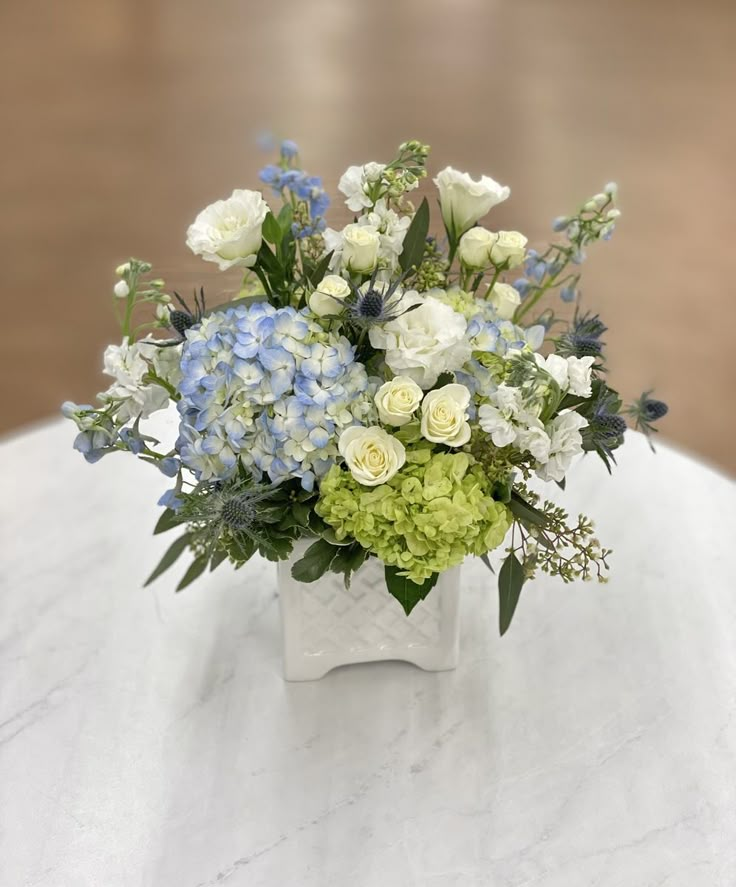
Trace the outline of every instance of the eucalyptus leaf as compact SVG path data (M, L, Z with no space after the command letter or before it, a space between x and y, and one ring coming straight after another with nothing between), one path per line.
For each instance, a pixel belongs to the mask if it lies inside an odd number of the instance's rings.
M179 583L176 588L177 592L181 591L190 584L204 572L209 562L209 558L205 555L200 555L192 562Z
M421 584L417 584L407 577L399 575L399 568L393 566L385 565L385 579L388 591L399 601L407 616L411 613L415 606L428 595L437 582L439 574L435 573Z
M543 512L533 506L522 498L516 491L512 491L508 506L514 516L525 523L540 526L546 526L547 519Z
M179 557L187 548L192 536L192 533L187 532L176 540L168 549L157 566L145 582L143 587L146 587L173 565Z
M499 625L500 635L503 636L510 626L519 599L520 593L526 577L521 563L512 551L504 562L499 573L498 585L499 595Z
M428 203L425 197L416 212L406 233L403 243L403 249L399 261L401 269L406 273L413 268L418 268L422 261L426 246L426 240L429 229L430 216Z

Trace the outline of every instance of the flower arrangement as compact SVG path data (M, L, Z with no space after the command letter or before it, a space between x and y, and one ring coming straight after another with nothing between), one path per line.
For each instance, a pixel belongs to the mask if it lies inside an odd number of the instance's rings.
M491 567L490 554L507 543L499 577L501 634L511 622L523 583L540 571L569 580L605 579L610 551L602 547L585 515L576 521L529 486L533 478L563 486L575 456L594 451L610 469L629 420L647 434L668 409L648 392L627 408L606 380L602 320L580 308L580 268L590 243L611 238L618 216L615 184L608 185L573 214L553 221L559 239L538 252L519 231L492 231L478 223L511 192L486 175L477 180L448 166L435 177L443 230L441 239L430 233L430 205L425 197L417 207L410 197L425 177L429 147L415 140L402 144L392 162L349 167L338 185L355 220L339 230L326 226L328 199L320 179L301 169L296 144L284 141L278 162L260 171L267 195L240 189L202 211L188 230L187 246L204 260L243 277L236 300L212 305L201 289L189 304L153 275L150 264L132 259L117 269L122 341L106 350L103 369L114 380L95 406L65 403L62 410L79 428L74 445L91 463L112 452L128 451L173 479L155 533L183 528L148 581L155 579L187 550L194 556L178 588L227 560L239 568L257 553L273 561L288 558L297 539L308 536L312 542L291 570L297 580L313 583L331 569L349 579L368 557L381 559L387 587L407 613L430 592L440 574L474 554ZM146 419L173 403L178 411L178 439L170 451L146 431ZM567 321L539 302L553 293L570 306Z

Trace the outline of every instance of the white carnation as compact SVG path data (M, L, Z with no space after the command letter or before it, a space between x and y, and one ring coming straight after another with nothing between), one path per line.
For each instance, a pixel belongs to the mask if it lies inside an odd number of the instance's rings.
M471 346L466 336L467 322L463 316L434 297L405 294L401 306L419 305L384 325L371 328L369 335L373 347L386 352L386 363L394 373L409 376L425 390L432 387L443 372L459 370L471 357Z

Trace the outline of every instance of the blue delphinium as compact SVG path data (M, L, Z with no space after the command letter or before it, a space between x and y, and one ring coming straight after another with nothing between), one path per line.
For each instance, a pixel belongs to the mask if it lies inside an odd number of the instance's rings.
M330 204L330 199L325 190L321 179L293 166L298 154L298 147L292 140L284 140L280 147L281 164L269 164L260 171L259 176L262 182L270 186L275 194L285 197L285 191L290 193L296 201L292 231L295 237L303 238L317 233L325 229L324 216Z
M298 477L304 489L312 489L316 477L322 476L335 461L337 436L342 428L361 422L373 409L365 367L354 360L354 350L346 338L325 332L311 317L290 307L278 309L264 302L249 307L237 306L205 317L200 326L189 332L182 354L179 410L181 418L178 446L183 464L203 480L226 479L234 474L239 462L258 477L266 473L273 482Z

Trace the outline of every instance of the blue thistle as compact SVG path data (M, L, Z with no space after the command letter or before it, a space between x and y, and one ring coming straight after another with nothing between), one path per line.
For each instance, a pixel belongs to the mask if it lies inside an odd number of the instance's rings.
M387 285L376 283L377 271L375 271L366 285L359 287L351 283L351 294L345 299L346 315L347 320L355 326L363 328L392 321L419 306L415 305L406 306L402 305L403 293L401 286L403 277Z
M596 358L596 369L604 370L602 355L605 344L600 338L607 330L606 326L597 315L584 314L580 316L577 312L568 330L555 340L555 348L557 353L564 357L584 357L591 356Z
M659 430L651 424L666 416L669 410L666 403L657 399L651 398L652 390L644 392L644 393L626 409L627 414L633 418L635 429L641 431L648 438ZM654 450L650 440L650 447Z

